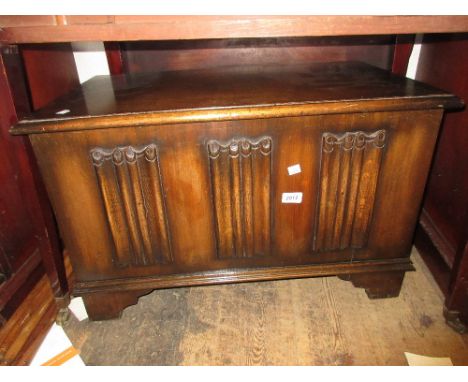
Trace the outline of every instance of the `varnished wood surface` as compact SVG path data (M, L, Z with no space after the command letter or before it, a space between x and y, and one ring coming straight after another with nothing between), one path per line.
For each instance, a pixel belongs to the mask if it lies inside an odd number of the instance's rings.
M392 75L388 72L363 63L339 63L281 66L232 66L203 70L169 71L157 73L114 76L98 76L88 81L75 91L24 119L12 131L17 134L100 128L116 126L152 124L230 119L239 119L365 111L388 110L461 106L460 101L448 93L408 79ZM63 110L70 110L65 114L57 114Z
M187 39L269 37L362 35L458 32L468 31L467 16L122 16L13 16L0 16L0 41L10 43L86 41L174 40Z
M51 284L58 302L67 294L68 290L59 241L56 232L56 225L51 209L29 142L11 136L8 132L9 125L33 107L40 107L79 83L74 65L71 67L73 56L70 48L45 46L41 48L24 47L22 57L17 49L10 48L2 49L2 56L0 60L1 74L1 133L0 145L3 157L0 173L2 188L0 192L1 207L0 226L0 272L3 273L3 255L8 256L9 272L12 276L8 283L0 285L0 300L1 318L9 317L19 305L24 297L37 281L45 270L50 279ZM30 100L26 93L26 82L29 82L29 91ZM47 81L44 77L52 73L54 78ZM11 301L3 299L8 295L12 296Z
M19 306L12 316L0 330L0 365L9 365L22 366L30 364L34 356L41 345L44 339L57 317L59 307L56 302L56 293L51 287L49 278L41 272L41 277ZM69 283L73 284L73 273L68 255L64 253L64 265Z
M217 272L205 272L197 274L181 275L174 275L154 277L149 276L124 280L109 280L90 282L77 282L74 293L77 295L98 293L117 292L123 289L130 291L135 291L187 286L206 285L247 282L262 280L273 280L295 278L322 277L334 275L348 276L357 273L368 273L380 271L394 272L415 270L408 259L394 259L396 260L360 262L339 264L309 265L292 267L274 267L254 269L240 269L224 270Z
M362 289L349 288L349 283L335 278L291 280L246 284L221 285L205 287L159 290L140 298L140 303L125 310L120 320L102 322L78 321L72 317L64 328L86 365L407 365L404 352L436 357L450 357L455 365L468 365L468 340L447 327L442 316L443 297L421 259L414 250L412 258L417 270L406 274L400 297L383 300L369 300Z
M361 61L385 69L391 69L394 57L394 53L399 52L401 44L397 43L394 35L381 35L376 36L287 37L277 38L208 39L199 40L135 41L106 44L106 53L113 55L109 60L110 68L114 68L115 54L120 53L122 71L113 74L149 72L172 70L204 69L235 64L240 66L251 65L273 65L308 64L316 62ZM115 46L121 48L116 53Z
M54 321L58 310L53 297L48 278L44 275L28 295L20 306L0 331L0 365L24 365L31 361L32 357Z
M20 49L27 81L28 83L32 106L34 111L46 105L60 96L64 95L79 85L79 80L72 49L71 44L43 44L39 45L31 44L23 44Z
M77 278L77 293L84 296L91 317L98 319L115 318L123 308L151 289L223 283L334 275L349 279L373 298L398 295L405 271L411 269L408 258L422 194L444 107L461 104L455 96L361 63L333 63L302 66L228 67L216 69L163 72L151 75L114 78L114 85L104 88L110 77L99 77L56 104L35 113L33 123L23 123L14 133L28 132L51 199L65 245L70 254ZM282 194L299 191L303 196L301 204L282 203ZM71 110L69 117L41 120L57 107ZM288 176L287 167L299 163L302 171L294 177ZM167 114L186 122L168 125Z
M332 171L320 171L322 135L331 131L341 135L349 131L375 131L376 127L385 127L391 134L379 177L379 186L375 196L372 231L356 230L367 235L365 247L353 250L354 261L376 259L403 258L407 256L412 233L410 227L415 223L418 211L417 204L424 186L425 173L430 163L430 153L435 142L441 110L323 116L193 124L172 125L169 129L164 126L152 126L137 130L133 127L119 129L119 134L110 134L108 129L71 133L35 134L31 136L66 246L72 255L79 281L88 281L211 271L222 269L346 262L351 260L351 252L338 249L327 251L313 251L313 237L317 223L315 217L320 207L317 203L320 177L337 178ZM244 136L255 142L261 137L270 136L273 148L270 213L275 227L271 231L271 250L268 255L249 257L225 257L219 247L222 243L216 235L216 225L220 225L227 238L231 237L230 225L215 214L216 195L212 185L213 178L230 192L227 208L232 212L231 201L237 198L238 188L231 189L231 179L225 167L231 165L226 161L219 164L223 170L218 178L210 168L210 142L232 142L233 137ZM143 233L141 227L148 227L151 219L139 211L138 201L142 196L149 206L160 191L145 187L148 178L156 185L162 180L165 207L158 218L167 221L172 260L138 267L140 252L123 250ZM147 173L143 166L156 168L151 160L156 153L150 150L136 159L135 163L141 163L141 171L134 174L138 181L128 181L134 172L127 162L133 163L133 155L154 141L156 136L159 172ZM281 204L281 193L291 191L304 192L303 203L299 205ZM287 166L301 162L302 174L296 177L288 177ZM90 156L98 148L106 153L114 152L113 160ZM253 192L252 196L259 200L265 197L264 192ZM355 220L365 222L365 217L357 214ZM374 167L375 160L370 155L369 165ZM405 187L394 189L394 185L405 183ZM256 211L255 218L267 221ZM122 261L115 261L119 253L123 254ZM101 167L95 167L92 163L102 161ZM405 152L405 163L401 162L401 153ZM159 235L151 235L156 242ZM240 148L234 144L230 149Z
M395 44L393 60L392 65L392 73L399 75L405 76L406 74L409 61L413 48L415 37L414 35L397 35Z
M442 290L446 291L446 308L451 312L450 316L457 330L468 330L468 286L466 282L468 271L468 250L468 232L466 228L468 224L468 176L468 153L466 149L468 142L468 110L465 110L447 115L444 119L426 191L423 208L419 224L424 233L421 238L426 240L425 244L421 239L418 243L420 251L429 254L436 252L444 263L432 269L439 269L444 277L449 269L450 279L439 277L442 284ZM443 86L463 97L468 97L468 34L458 34L454 35L429 35L424 38L418 67L417 78L437 86ZM464 323L455 322L459 317Z
M425 213L432 221L434 227L428 230L441 237L438 241L446 243L438 246L442 255L452 267L457 249L468 240L464 235L468 214L468 204L467 200L468 188L468 154L466 148L468 144L468 109L457 112L448 114L444 119L431 173L428 180L428 186L424 202ZM435 86L444 86L461 97L468 97L468 83L466 79L468 75L468 34L449 36L427 36L423 41L420 62L418 67L417 78Z
M36 165L32 158L30 142L21 138L13 137L8 133L9 126L30 108L23 73L22 61L17 49L10 48L1 50L0 61L0 148L2 159L0 169L0 259L0 326L9 318L38 280L45 269L49 276L57 297L63 296L68 290L66 283L58 240L55 231L55 224ZM39 95L47 86L43 86L40 90L34 86L37 72L30 77L32 86L29 91L31 95ZM58 89L65 83L57 78L52 87ZM42 57L42 63L53 57L45 53ZM60 56L54 55L55 61L60 61Z

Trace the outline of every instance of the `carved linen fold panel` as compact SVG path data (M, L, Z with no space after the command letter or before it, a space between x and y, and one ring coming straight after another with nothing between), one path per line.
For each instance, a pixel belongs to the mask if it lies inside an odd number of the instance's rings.
M234 139L226 143L222 143L212 140L207 143L214 210L215 215L218 258L248 257L269 255L271 238L271 165L272 141L270 137L263 137L257 140L253 140L245 138Z
M386 133L384 129L370 133L358 131L341 134L324 133L322 137L320 180L320 191L318 199L318 219L314 239L314 250L321 251L336 250L350 248L362 248L366 246L370 227L382 157L386 140Z
M154 143L140 148L135 148L128 146L111 149L96 148L91 151L91 156L98 182L115 248L113 260L117 267L138 266L145 266L172 262L170 239L167 221L167 217L157 147Z

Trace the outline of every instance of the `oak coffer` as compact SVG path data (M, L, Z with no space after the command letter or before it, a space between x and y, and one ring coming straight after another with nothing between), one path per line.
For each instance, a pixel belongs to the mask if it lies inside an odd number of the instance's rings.
M153 289L196 285L336 275L366 289L370 297L398 296L405 272L413 269L409 257L413 234L444 108L461 106L462 102L450 94L362 63L328 63L303 66L231 66L205 70L169 71L149 74L95 77L68 95L19 122L10 132L14 134L28 134L53 206L66 250L69 254L76 279L74 294L83 296L90 318L96 320L118 317L124 308Z

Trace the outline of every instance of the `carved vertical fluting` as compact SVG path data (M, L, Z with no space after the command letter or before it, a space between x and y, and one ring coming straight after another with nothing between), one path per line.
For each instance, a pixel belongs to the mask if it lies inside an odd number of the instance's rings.
M255 225L254 244L254 250L256 255L269 255L271 242L271 156L272 144L271 139L263 139L258 144L256 149L253 153L252 161L253 169L253 192L255 196L255 201L253 205L253 213Z
M271 203L270 199L271 167L271 138L267 137L255 141L247 139L235 139L226 143L221 143L213 140L208 142L207 147L210 166L210 172L216 228L218 258L249 257L269 254L271 238Z
M314 250L333 250L349 248L363 248L367 243L369 230L375 198L382 154L384 148L386 135L384 129L370 134L358 131L341 134L324 133L322 140L320 179L320 192L317 203L318 209L314 243Z
M115 248L113 262L120 267L125 267L129 265L131 261L130 257L133 251L130 241L128 240L129 234L128 227L120 190L115 169L113 162L105 159L105 153L100 150L92 150L92 158L97 177L101 195L103 200L105 209L107 213L108 221Z
M344 148L340 153L341 156L340 161L340 176L337 188L336 207L336 212L332 236L332 243L333 247L341 247L341 237L347 210L346 211L347 192L350 181L350 177L352 154L352 150L348 149Z
M360 181L353 229L353 235L351 241L351 246L356 248L363 247L366 243L372 214L375 201L375 196L380 168L381 159L385 137L385 132L378 132L370 145L368 141L365 150L363 150L363 154Z
M255 249L254 242L255 238L254 223L254 214L253 207L254 203L252 165L252 148L250 142L244 140L241 144L241 154L242 158L241 163L242 168L241 170L242 178L241 182L242 186L243 203L244 233L244 256L251 257L255 254Z
M168 263L172 261L169 232L162 185L162 178L160 174L156 147L149 146L144 150L145 160L138 161L139 177L140 183L145 200L145 209L147 228L147 246L152 248L152 252L156 255L148 259L151 263L155 262L160 263Z
M136 214L136 208L134 199L132 182L131 181L129 171L123 150L117 148L113 154L113 161L117 175L118 189L120 190L121 198L121 202L124 208L129 234L130 241L132 249L132 263L135 265L140 265L143 263L142 254L143 249L141 239L140 228L139 230Z
M344 249L350 246L353 227L353 222L355 215L359 183L360 183L360 176L362 164L363 151L358 149L359 150L351 150L350 178L349 183L349 187L346 192L346 214L343 220L342 232L340 242L339 248Z
M159 253L155 248L160 241L159 232L155 225L158 218L158 214L155 207L152 185L158 177L150 172L150 168L155 164L146 159L145 161L136 161L128 166L134 170L130 172L136 203L136 210L138 218L138 223L142 238L143 254L142 258L145 265L154 264ZM153 209L148 207L153 205Z
M324 226L326 227L325 232L325 248L333 247L334 229L337 209L338 189L341 172L340 171L342 154L340 150L335 150L330 153L330 155L328 182L328 190L329 196L326 200L325 207L326 209Z
M145 150L146 161L144 165L147 169L149 187L148 188L149 201L152 202L155 208L150 210L149 220L152 234L151 235L154 249L155 247L158 262L163 263L168 263L172 262L172 255L170 243L170 235L163 191L162 177L160 173L157 152L155 147L150 147Z
M233 222L231 204L231 195L230 191L231 183L230 179L231 165L229 156L221 152L221 147L218 142L213 141L208 144L208 148L210 160L211 177L214 205L216 225L216 232L218 255L220 257L231 257L235 256L233 234Z
M236 257L243 257L243 210L243 205L241 185L241 158L239 150L239 142L232 142L229 146L230 172L230 185L229 189L231 197L233 234L234 250Z
M111 149L96 148L91 151L91 155L95 169L115 249L114 260L117 266L124 267L129 265L142 266L168 262L172 259L169 233L162 189L162 181L159 169L157 146L152 144L139 149L130 146Z

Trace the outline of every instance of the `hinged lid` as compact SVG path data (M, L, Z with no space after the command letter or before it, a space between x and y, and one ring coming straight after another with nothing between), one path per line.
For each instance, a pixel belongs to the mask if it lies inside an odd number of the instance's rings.
M26 134L96 129L102 128L224 120L266 118L292 116L397 110L459 107L464 104L457 97L419 82L393 75L389 72L366 64L354 62L316 63L308 65L274 66L232 66L201 70L170 71L148 74L109 76L97 76L86 82L82 86L22 120L10 131L14 134Z

